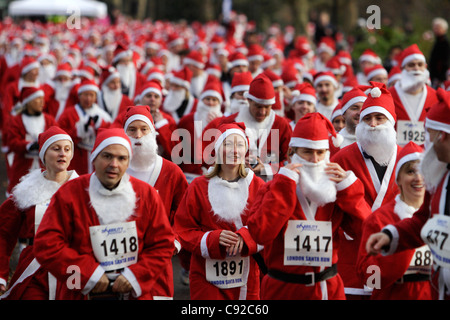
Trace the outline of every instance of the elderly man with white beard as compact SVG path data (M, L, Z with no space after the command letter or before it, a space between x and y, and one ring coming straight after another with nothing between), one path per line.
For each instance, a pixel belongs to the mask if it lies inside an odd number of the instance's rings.
M421 160L420 167L424 177L427 191L423 205L411 218L405 219L393 225L388 225L380 232L371 235L365 245L368 253L375 255L381 253L385 255L396 253L408 249L419 247L425 243L429 245L432 253L434 262L432 275L433 299L450 300L450 266L448 262L450 260L448 235L449 231L450 201L449 182L450 176L450 93L438 88L437 93L438 102L430 108L425 119L426 139L424 156Z
M128 174L149 184L156 189L162 200L171 225L173 226L174 216L180 202L188 186L185 176L179 167L170 161L165 159L158 155L157 151L158 147L156 140L156 131L149 106L130 106L125 114L123 127L131 142L133 157L127 170ZM170 263L161 274L152 290L153 299L173 299L174 294L172 265ZM181 247L177 240L175 244L178 253Z
M333 156L331 160L339 164L346 170L351 169L362 182L365 190L365 200L374 211L387 202L398 193L398 188L395 182L395 169L396 160L401 148L397 145L396 140L395 122L396 118L394 102L390 93L384 84L378 83L373 83L374 87L369 92L360 112L360 121L355 130L356 142L342 149ZM356 262L361 234L354 238L341 230L340 245L344 254L340 257L338 266L345 284L347 299L365 299L370 297L371 291L365 287L361 279L356 276Z
M289 144L289 164L280 169L279 173L261 189L252 207L248 227L250 233L257 243L264 245L264 256L268 271L261 283L262 299L336 300L345 298L344 285L337 271L336 264L341 254L337 237L340 226L353 236L359 232L363 221L371 211L364 198L364 189L362 183L351 170L345 171L340 165L329 161L330 140L335 144L338 140L338 136L330 121L318 112L307 114L298 121Z
M400 80L393 86L389 89L394 99L397 117L397 122L396 126L397 134L397 142L400 146L404 146L410 141L420 144L425 143L425 137L424 120L428 109L437 102L436 91L428 85L429 77L430 73L427 69L427 63L425 57L416 44L414 44L402 51L400 58L400 63L401 71Z

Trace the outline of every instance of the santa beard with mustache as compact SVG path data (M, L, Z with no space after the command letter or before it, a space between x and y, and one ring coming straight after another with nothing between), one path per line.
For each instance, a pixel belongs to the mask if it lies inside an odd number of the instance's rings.
M395 129L391 122L388 121L373 128L362 120L356 127L355 133L357 141L368 155L372 156L377 163L382 166L388 166L393 154L396 150L397 144L397 138Z
M413 93L415 92L424 86L428 80L430 75L428 70L426 69L423 71L418 70L414 70L408 71L404 69L401 73L400 80L400 85L403 91L407 92L408 93Z
M197 105L194 117L195 122L196 121L201 121L202 129L203 130L208 124L211 120L217 117L221 117L223 115L221 111L221 106L220 104L216 106L209 106L205 104L202 100L199 100Z
M179 108L186 97L186 92L185 88L180 90L170 90L164 100L163 107L164 110L168 112L174 112Z
M248 108L249 106L248 100L246 99L240 99L232 98L230 101L230 114L232 114L240 112L241 108L245 108L244 107Z
M118 113L119 109L122 99L122 92L120 86L119 88L115 90L111 90L105 83L103 86L102 84L102 98L105 105L104 106L106 111L115 119Z
M309 201L316 204L320 207L328 203L334 202L336 201L337 193L336 183L330 180L329 176L325 173L325 169L329 160L329 153L327 153L327 157L323 160L316 163L309 162L299 156L299 155L295 153L291 158L291 163L303 165L299 168L300 173L299 186L302 193Z
M133 156L130 162L129 168L135 171L141 172L145 171L149 171L154 166L156 157L158 156L158 147L156 139L156 134L157 133L153 132L139 138L135 138L129 137L132 145Z

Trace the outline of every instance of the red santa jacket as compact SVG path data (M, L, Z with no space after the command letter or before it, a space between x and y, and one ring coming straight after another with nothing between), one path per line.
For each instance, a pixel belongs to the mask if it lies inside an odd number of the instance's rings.
M89 283L90 279L101 267L94 255L90 237L89 227L100 225L99 217L90 204L89 187L91 175L84 175L63 185L55 194L38 229L34 243L34 253L38 262L58 279L58 285L56 293L56 299L72 300L88 299L82 292L88 284L92 288L95 284ZM148 184L132 177L128 177L136 196L136 205L133 213L126 221L135 221L137 230L138 256L137 262L127 267L135 277L141 289L141 295L136 299L152 299L150 291L162 270L170 263L174 250L174 236L161 199L154 188ZM80 273L80 287L69 288L66 281L74 274L67 271L69 266L78 266Z
M379 232L383 227L389 224L394 224L402 220L396 211L396 204L403 202L397 197L384 205L375 211L364 221L360 247L357 262L357 271L362 280L366 284L373 274L371 267L378 266L380 279L379 286L374 288L371 297L372 300L429 300L432 298L431 293L431 286L429 280L410 282L402 282L401 280L405 273L408 269L415 253L414 249L408 250L392 255L387 256L377 255L378 256L368 255L365 247L367 240L371 234ZM425 256L420 259L425 262Z
M262 180L249 171L246 178L241 178L241 182L248 184L248 192L247 205L241 214L241 218L243 227L239 227L234 223L227 222L221 219L215 214L208 195L209 179L204 176L194 179L189 186L176 212L174 228L181 240L182 246L192 254L190 268L190 287L191 299L221 300L253 299L259 299L259 270L255 260L250 257L250 267L247 282L246 293L242 297L241 287L221 289L206 280L206 263L207 259L225 260L226 256L225 247L219 244L219 237L222 230L229 230L240 234L244 241L244 248L241 255L246 258L258 251L257 243L253 240L245 226L250 216L249 210L255 198L264 184Z

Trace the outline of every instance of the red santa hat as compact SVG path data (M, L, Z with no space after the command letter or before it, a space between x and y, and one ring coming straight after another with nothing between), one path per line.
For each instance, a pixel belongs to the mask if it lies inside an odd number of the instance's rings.
M399 66L393 66L389 72L388 77L388 86L390 86L391 85L393 81L400 80L401 76L401 70Z
M291 102L292 105L298 101L307 101L313 103L315 106L317 103L316 92L313 86L309 83L305 82L297 85L296 86L292 92L293 98Z
M273 56L268 53L263 53L263 61L261 65L261 68L266 70L267 69L276 64L276 60L273 57Z
M161 85L165 83L165 75L163 71L157 67L152 67L154 68L149 69L147 75L147 80L150 81L155 80L160 81Z
M263 48L261 45L257 44L251 44L250 46L249 44L247 56L248 61L260 61L262 62L264 58L263 55Z
M246 128L245 124L242 122L235 122L231 123L227 123L223 124L218 127L218 133L216 137L215 142L214 148L215 154L218 154L218 151L223 142L226 138L232 134L237 134L241 136L244 140L246 143L246 150L248 150L249 146L249 140L245 132Z
M340 50L337 55L337 56L339 60L342 64L352 66L352 62L353 62L351 55L348 51L344 50Z
M193 50L189 52L189 53L183 60L183 64L186 65L190 64L200 69L204 69L205 67L205 63L204 56L198 51Z
M443 131L450 134L450 92L445 90L439 87L436 91L438 102L435 104L428 110L425 121L425 128L439 131Z
M61 63L60 66L59 64L55 73L55 77L57 77L61 75L68 76L66 77L72 78L72 68L69 63Z
M222 104L224 100L224 93L221 82L216 78L212 76L209 76L201 94L199 98L201 100L207 97L214 97L218 99L220 104Z
M360 102L364 102L367 98L367 95L358 87L354 88L343 95L341 103L342 105L342 114L343 114L353 105Z
M86 79L81 82L78 88L77 93L78 95L84 92L89 91L93 91L98 94L99 90L99 88L95 81L93 80Z
M90 161L93 162L100 152L104 149L110 145L116 144L124 146L127 150L131 161L132 153L131 141L122 128L100 128L97 135L90 157Z
M21 69L21 75L24 75L30 71L37 68L38 70L40 67L40 63L35 59L29 56L26 56L22 59L20 67Z
M127 48L127 47L125 44L119 43L115 49L114 51L114 55L112 61L113 64L117 63L120 59L128 57L132 58L133 56L133 51Z
M377 65L365 69L364 72L366 77L369 81L374 77L379 75L383 75L388 76L388 72L387 71L381 64L377 64Z
M331 55L334 56L336 49L336 45L334 39L330 37L324 36L326 37L322 37L317 48L317 53L319 54L323 52L327 52Z
M281 76L275 73L275 72L270 69L266 69L263 73L272 81L272 84L274 88L277 88L284 85L284 82Z
M412 141L411 141L403 147L398 156L397 161L395 172L395 178L397 181L398 175L398 174L402 166L406 163L412 161L420 160L421 159L421 155L423 152L423 146L418 145Z
M395 106L394 101L390 92L386 87L385 84L373 82L370 82L372 88L368 90L367 97L362 107L360 115L360 119L369 114L374 113L380 113L384 114L393 125L395 125L396 119Z
M342 104L340 101L333 111L331 116L330 121L333 122L333 121L336 117L344 115L343 114L342 108Z
M381 64L382 61L381 60L379 56L371 49L366 49L361 55L359 58L359 61L360 63L365 61L370 62L374 64Z
M141 105L137 106L129 106L126 111L124 119L124 130L126 131L128 127L133 121L140 120L144 122L151 128L152 132L155 132L155 130L153 118L150 111L150 107Z
M139 100L143 100L142 99L147 93L152 92L158 94L162 99L162 87L158 82L154 81L148 81L143 87L139 95Z
M44 90L40 87L23 87L21 91L20 97L22 105L24 106L29 102L39 97L44 97L45 95Z
M181 69L173 72L172 76L170 78L170 82L181 86L188 90L190 89L190 84L192 77L192 71L186 66Z
M339 57L335 56L334 55L326 64L326 69L331 72L335 75L342 75L345 73L346 69L346 67L340 62Z
M222 69L219 64L214 64L210 62L208 62L205 68L206 73L209 75L215 76L216 78L220 79L222 75Z
M250 71L246 71L248 72L238 72L234 73L231 85L231 95L236 92L243 91L248 91L250 87L250 85L253 79L253 77Z
M343 137L336 132L330 120L318 112L309 113L302 117L297 123L294 129L289 145L289 147L300 147L312 149L329 149L329 141L330 135L335 147L339 147L343 140Z
M107 85L109 82L110 81L116 78L119 78L120 80L120 75L116 68L112 66L108 66L104 68L103 69L100 78L100 85Z
M252 81L250 85L249 91L244 93L244 97L253 101L259 104L266 105L273 105L276 101L274 88L271 81L265 74L262 73L255 77Z
M229 67L230 69L237 66L248 66L249 64L249 63L245 55L238 51L236 51L229 55L228 59L229 63Z
M338 88L338 83L336 78L332 72L330 71L324 71L317 73L314 77L314 87L315 87L322 81L331 81L335 88Z
M299 74L297 70L292 64L287 64L283 69L281 76L285 84L288 88L293 89L297 84L301 82L301 80Z
M408 63L413 60L417 59L422 61L426 64L426 59L424 55L416 44L414 44L410 46L403 50L399 58L400 60L400 67L402 68Z
M39 157L43 164L45 164L44 157L45 159L45 154L47 150L54 142L62 140L69 140L72 145L72 153L71 160L73 157L73 151L74 145L72 140L70 136L64 130L57 126L52 126L43 132L39 134L38 138L39 150Z

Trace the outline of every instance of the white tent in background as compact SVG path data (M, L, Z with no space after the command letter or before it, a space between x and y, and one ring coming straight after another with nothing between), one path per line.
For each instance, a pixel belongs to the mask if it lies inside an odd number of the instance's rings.
M107 7L105 3L93 0L17 0L10 3L8 9L8 15L12 17L23 16L35 16L37 15L42 16L57 15L68 16L78 12L82 16L86 17L105 18L107 14Z

